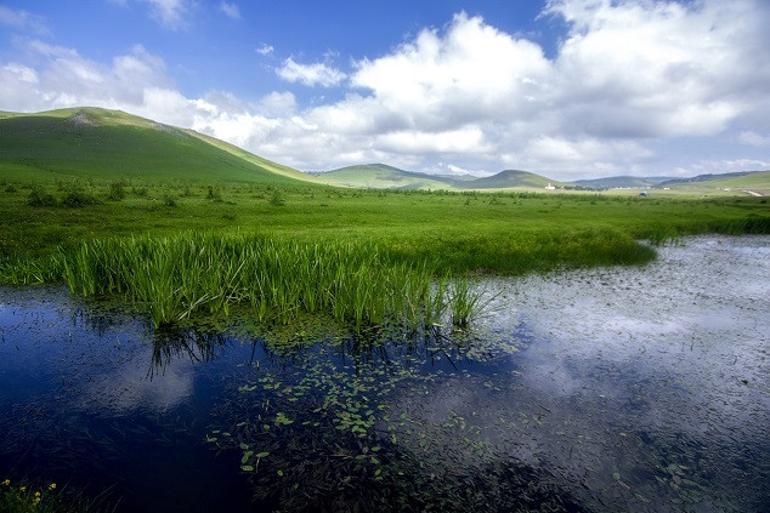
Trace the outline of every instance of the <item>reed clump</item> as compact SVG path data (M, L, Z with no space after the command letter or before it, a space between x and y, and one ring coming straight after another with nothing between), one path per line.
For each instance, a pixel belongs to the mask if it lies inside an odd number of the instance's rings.
M60 250L50 261L50 272L59 273L73 293L86 297L118 295L148 310L156 326L178 322L197 314L228 315L234 305L249 306L258 321L289 322L299 314L324 314L358 327L396 323L415 327L422 323L438 323L446 313L452 312L456 324L465 325L472 314L471 307L453 305L457 300L466 305L473 302L467 285L446 284L452 281L446 278L436 279L436 273L427 264L398 262L382 253L375 245L344 241L304 242L253 235L220 235L202 233L159 237L143 236L85 241L73 250Z

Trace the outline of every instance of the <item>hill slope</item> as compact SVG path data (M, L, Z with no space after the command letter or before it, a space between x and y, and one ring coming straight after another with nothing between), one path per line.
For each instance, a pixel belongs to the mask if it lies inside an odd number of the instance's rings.
M145 180L196 180L231 182L290 183L313 181L306 174L261 158L214 138L192 131L161 124L122 112L95 108L74 108L32 114L0 113L0 177L19 179L45 177L72 177L118 179L141 178Z
M469 181L463 183L463 187L473 189L498 188L533 188L542 189L549 183L556 184L560 183L546 177L530 172L518 170L505 170L494 175Z
M674 179L660 183L658 187L667 187L673 190L697 193L705 193L719 191L742 191L749 194L754 193L764 195L770 195L770 171L749 171L732 173L699 175L691 178Z
M367 164L363 165L350 166L317 174L318 179L331 185L351 187L376 188L424 189L452 189L456 185L455 181L448 177L406 171L384 164Z
M653 187L661 183L673 179L670 177L647 177L625 176L615 176L603 178L578 180L570 182L569 184L594 189L627 188L625 187L634 188Z

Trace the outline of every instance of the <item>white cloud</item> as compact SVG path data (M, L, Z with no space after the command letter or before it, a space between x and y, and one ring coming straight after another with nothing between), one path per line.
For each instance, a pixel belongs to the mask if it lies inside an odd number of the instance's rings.
M687 167L677 168L674 174L684 176L689 176L695 174L713 174L733 172L770 170L770 160L764 159L730 159L725 160L707 160L697 162Z
M563 179L592 175L698 172L710 166L693 153L694 164L682 168L683 155L672 156L681 137L707 146L718 140L760 147L767 142L770 125L767 116L756 115L770 104L770 32L764 29L770 21L770 7L758 0L679 2L663 1L562 0L549 2L544 13L565 23L567 30L552 56L536 43L493 27L481 18L459 13L443 29L427 28L383 55L355 61L350 76L330 65L330 55L324 63L303 64L287 58L276 72L286 81L308 85L344 87L344 98L301 107L292 93L276 91L250 102L221 90L198 97L186 97L175 87L162 60L138 46L105 66L87 59L70 49L30 40L26 48L42 58L27 62L20 58L0 63L0 109L27 110L86 104L120 108L162 121L195 128L276 160L305 169L329 168L364 161L385 161L410 169L439 170L520 168L541 172ZM734 145L709 162L726 170L763 163L751 147ZM266 44L256 51L267 56L274 50Z
M220 10L228 17L232 19L241 19L241 15L240 10L238 5L230 2L222 1L220 4Z
M766 147L770 146L770 135L762 135L752 131L744 131L739 134L739 140L741 143L757 147Z
M262 114L275 117L280 117L292 115L296 112L297 104L295 96L290 92L278 92L274 91L261 98L257 105L257 110Z
M264 44L254 50L258 53L264 56L271 55L274 51L274 47L268 44Z
M29 30L38 34L45 34L49 32L48 28L43 17L35 15L27 11L19 9L19 10L0 5L0 25L8 26L18 30Z
M276 72L279 77L289 82L299 82L305 85L310 86L319 85L325 87L336 85L346 78L346 74L339 70L322 63L303 64L295 62L291 57L286 59L281 67L276 69Z
M165 27L171 30L177 30L186 27L189 22L189 18L195 0L109 0L110 3L120 6L125 7L132 1L138 4L146 5L149 9L149 13L152 18Z

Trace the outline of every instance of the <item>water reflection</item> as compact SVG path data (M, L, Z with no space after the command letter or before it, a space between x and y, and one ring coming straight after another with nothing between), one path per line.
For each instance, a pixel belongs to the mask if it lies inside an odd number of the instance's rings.
M684 245L662 249L661 259L645 268L579 271L488 283L497 295L496 313L470 333L449 333L441 328L406 334L390 329L352 337L332 326L321 330L292 326L272 338L201 329L154 332L146 321L118 310L79 302L57 288L0 292L0 471L104 489L110 486L125 499L121 511L241 511L277 508L288 511L425 510L477 509L539 511L770 512L770 441L766 432L770 413L770 237L691 239Z

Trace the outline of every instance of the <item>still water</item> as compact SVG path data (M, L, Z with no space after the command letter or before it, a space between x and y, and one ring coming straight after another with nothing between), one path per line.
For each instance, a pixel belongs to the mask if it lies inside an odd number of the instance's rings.
M438 331L407 337L382 335L374 350L356 338L301 336L278 343L231 333L194 332L153 333L145 318L86 305L59 288L0 289L0 478L57 481L91 496L105 496L121 511L460 511L478 508L494 511L768 512L770 504L770 237L701 237L660 249L660 259L646 267L585 270L483 282L491 301L472 333L460 335Z

